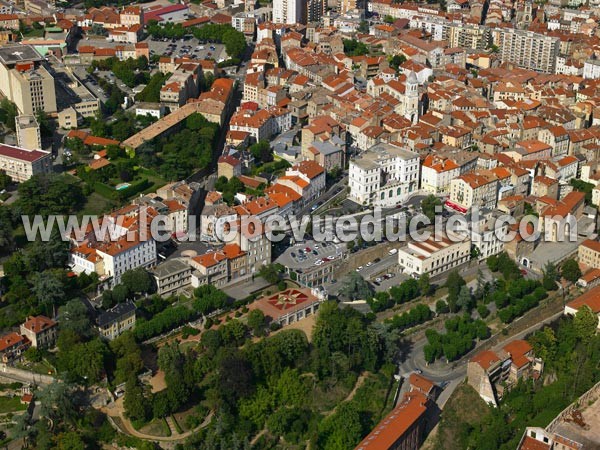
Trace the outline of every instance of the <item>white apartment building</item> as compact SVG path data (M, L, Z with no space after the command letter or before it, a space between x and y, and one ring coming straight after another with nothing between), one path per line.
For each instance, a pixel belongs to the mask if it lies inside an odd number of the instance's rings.
M460 175L460 167L456 162L451 159L440 157L432 154L427 156L424 160L421 166L421 187L422 189L435 194L443 193L449 191L451 181Z
M493 41L500 49L500 56L502 61L513 63L520 67L546 73L555 73L556 60L559 53L560 41L559 37L552 37L530 31L513 29L514 28L497 28L492 31Z
M305 23L306 2L299 0L273 0L273 22L277 24L288 24Z
M502 223L497 232L495 228L497 219L497 214L491 210L476 217L469 215L466 218L466 223L468 223L468 229L461 230L470 234L471 244L478 252L478 260L482 261L491 256L496 255L504 251L504 241L500 238L506 235L509 231L507 223Z
M456 234L451 234L439 236L432 234L428 239L422 242L410 241L407 246L398 250L398 263L404 272L416 276L420 276L426 273L431 276L435 276L441 274L469 261L471 252L471 240L466 236L460 236Z
M461 212L465 212L474 206L481 208L493 209L496 207L499 185L496 178L475 173L467 173L451 181L450 192L450 200L445 204Z
M34 175L42 173L50 173L52 169L52 159L50 153L42 150L29 150L4 144L0 144L0 171L4 171L15 182L22 182L28 180Z
M349 176L350 198L360 204L368 206L393 206L405 200L408 195L419 188L419 155L414 152L385 143L379 143L369 149L350 161Z
M583 69L583 77L587 79L596 79L600 78L600 60L589 60L585 61Z

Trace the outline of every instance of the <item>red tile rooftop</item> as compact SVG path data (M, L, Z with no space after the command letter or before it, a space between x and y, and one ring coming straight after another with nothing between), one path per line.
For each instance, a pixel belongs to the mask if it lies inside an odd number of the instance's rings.
M0 156L2 156L10 158L28 162L34 162L44 157L49 155L49 153L44 151L36 150L28 150L4 144L0 144Z

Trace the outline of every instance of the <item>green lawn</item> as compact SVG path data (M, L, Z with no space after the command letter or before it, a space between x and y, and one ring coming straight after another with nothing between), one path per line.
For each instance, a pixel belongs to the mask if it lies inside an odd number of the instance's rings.
M53 368L45 361L38 362L31 362L21 363L17 364L17 367L27 370L32 371L36 373L45 375L54 374Z
M16 397L0 397L0 414L8 413L18 411L22 411L26 409L26 405L20 403L20 397L14 396Z
M116 205L114 202L99 194L94 192L87 197L86 202L80 214L83 215L100 215L109 211Z

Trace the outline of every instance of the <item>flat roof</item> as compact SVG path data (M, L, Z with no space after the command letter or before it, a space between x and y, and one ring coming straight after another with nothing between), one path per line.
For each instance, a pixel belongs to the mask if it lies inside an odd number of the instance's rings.
M13 65L21 61L41 61L42 57L33 47L29 45L24 45L18 44L16 45L12 45L4 46L0 47L0 61L6 65Z

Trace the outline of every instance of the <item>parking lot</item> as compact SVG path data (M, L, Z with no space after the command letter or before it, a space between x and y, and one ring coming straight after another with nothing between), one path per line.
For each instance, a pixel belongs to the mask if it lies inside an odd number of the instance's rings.
M325 264L336 260L342 258L343 252L343 246L325 242L316 243L312 241L307 241L300 244L297 244L289 248L278 258L278 262L289 268L296 269L307 269L316 266L321 266Z
M99 98L102 103L104 103L108 100L106 94L103 89L99 87L98 83L89 75L83 66L73 66L72 70L79 80L81 80L85 85L95 96Z
M166 39L150 38L146 40L149 46L151 56L155 55L171 57L177 58L187 56L194 59L207 59L211 58L218 62L224 61L228 59L227 53L223 44L209 43L201 43L196 38L172 39Z

